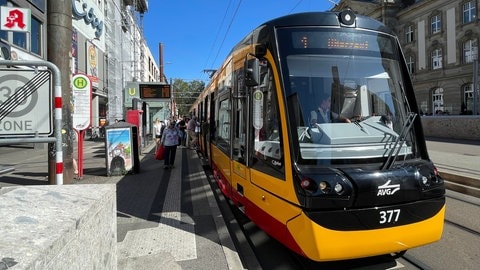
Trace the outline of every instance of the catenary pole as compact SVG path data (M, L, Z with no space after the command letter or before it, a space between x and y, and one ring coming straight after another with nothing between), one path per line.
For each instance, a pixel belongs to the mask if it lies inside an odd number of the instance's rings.
M62 132L63 158L63 177L65 185L71 183L73 178L73 138L74 134L72 126L71 95L72 91L71 82L72 21L72 0L57 0L55 1L47 1L47 57L48 61L56 65L60 71L61 76L62 92L62 111L63 127L61 127ZM56 153L54 144L49 143L48 150L48 178L50 184L54 184L55 180L56 166Z

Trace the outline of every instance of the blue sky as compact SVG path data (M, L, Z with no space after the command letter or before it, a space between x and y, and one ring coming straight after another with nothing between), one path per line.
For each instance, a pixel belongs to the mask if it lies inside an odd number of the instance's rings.
M143 22L144 37L158 65L159 43L163 43L164 59L164 71L168 79L182 79L186 81L197 80L208 81L208 75L202 71L208 69L217 69L221 64L234 45L255 28L268 20L285 15L308 11L325 11L331 9L334 4L328 0L150 0L148 10L144 15Z

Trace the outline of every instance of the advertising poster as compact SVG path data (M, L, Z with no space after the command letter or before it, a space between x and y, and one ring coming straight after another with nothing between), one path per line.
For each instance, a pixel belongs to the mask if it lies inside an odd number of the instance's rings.
M130 127L122 128L106 129L106 155L107 169L108 175L121 175L125 174L131 170L133 166L133 161L132 144L132 136Z

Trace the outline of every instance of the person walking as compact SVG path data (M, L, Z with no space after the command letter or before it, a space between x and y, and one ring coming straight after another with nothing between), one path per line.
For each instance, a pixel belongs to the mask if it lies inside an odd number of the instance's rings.
M180 138L179 145L180 143L181 148L186 146L186 123L185 118L181 118L177 123L177 128L179 129L180 133L179 132Z
M166 169L173 168L176 154L177 146L179 141L180 135L180 131L175 127L175 123L171 120L168 126L168 127L164 129L161 139L160 145L163 145L165 147L164 156L164 169Z
M163 129L163 125L161 121L157 118L155 121L154 126L154 133L156 145L156 149L157 148L160 142L160 140L162 136Z
M193 149L197 147L197 136L195 130L197 125L196 116L194 116L188 121L187 126L187 135L188 133L187 142L187 147Z

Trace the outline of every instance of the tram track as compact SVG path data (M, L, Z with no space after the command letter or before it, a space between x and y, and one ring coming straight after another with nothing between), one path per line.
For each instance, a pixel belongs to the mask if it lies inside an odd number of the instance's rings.
M409 263L409 265L408 269L411 269L412 266L416 268L416 269L427 270L433 270L433 268L429 266L424 262L421 260L420 260L414 256L410 255L407 253L406 253L400 257L402 259Z
M455 227L459 229L470 233L476 236L479 236L480 238L480 232L476 230L469 228L458 223L447 219L445 219L445 223Z

